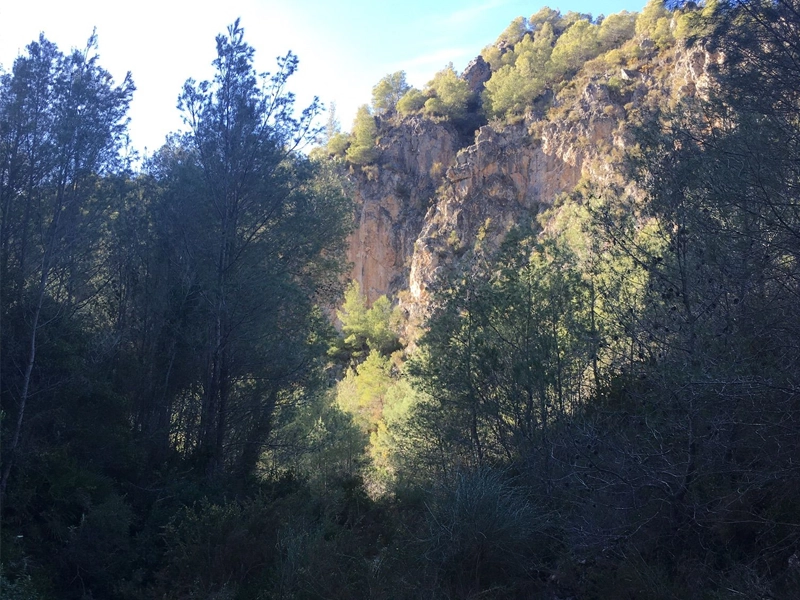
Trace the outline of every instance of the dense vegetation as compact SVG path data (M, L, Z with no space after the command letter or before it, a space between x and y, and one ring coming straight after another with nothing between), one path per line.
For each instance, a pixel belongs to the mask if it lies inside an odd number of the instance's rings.
M285 87L298 62L290 53L267 80L257 76L239 24L217 39L216 76L211 82L188 81L179 99L190 133L173 138L135 174L122 153L131 80L115 85L99 65L93 47L66 56L42 37L0 81L0 312L2 320L2 596L12 598L699 598L795 598L800 585L800 302L800 84L800 5L794 0L666 7L653 1L638 15L623 13L599 19L547 9L515 22L483 54L492 71L480 99L449 66L420 91L409 87L401 71L381 80L348 136L329 124L326 149L307 158L296 148L312 135L316 104L297 115ZM414 118L445 120L460 128L492 118L495 125L571 118L583 79L598 73L633 137L612 178L585 182L528 223L518 223L495 254L477 240L439 282L419 338L385 296L368 306L356 283L345 288L343 252L352 217L343 170L379 162L380 120ZM692 46L722 53L705 94L652 100L615 74Z

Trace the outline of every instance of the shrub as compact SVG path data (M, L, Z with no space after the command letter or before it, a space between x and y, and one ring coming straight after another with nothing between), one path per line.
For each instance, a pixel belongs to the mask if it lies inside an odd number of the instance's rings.
M415 113L421 111L427 98L421 91L415 88L411 88L397 103L397 111L401 114L406 115Z
M540 538L548 524L529 502L522 491L505 481L502 473L483 467L474 473L459 473L453 482L440 488L428 510L428 530L426 559L432 563L443 578L457 589L451 590L460 598L499 582L507 583L515 577L524 576L543 557L534 555L545 547Z

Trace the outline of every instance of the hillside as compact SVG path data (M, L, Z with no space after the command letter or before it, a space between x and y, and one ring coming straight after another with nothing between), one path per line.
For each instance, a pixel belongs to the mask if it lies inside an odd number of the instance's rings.
M800 588L800 209L800 7L796 0L649 4L640 12L597 17L545 8L513 22L460 73L447 65L421 90L408 85L402 70L381 78L347 134L330 118L321 146L306 154L302 145L317 140L318 102L296 111L288 89L298 58L287 53L271 76L258 73L239 21L218 37L213 79L186 82L177 105L187 125L136 171L125 149L131 77L118 84L99 64L94 35L84 50L63 53L42 35L0 77L0 296L2 434L0 584L4 598L25 599L502 598L795 599Z
M710 85L708 69L720 59L699 44L689 47L672 33L676 28L690 34L687 23L695 13L691 10L684 14L651 16L653 31L643 28L637 35L632 14L629 25L603 53L597 47L589 60L572 74L562 76L516 112L488 122L480 103L493 72L481 55L460 76L473 94L471 122L482 124L469 137L458 131L462 122L423 111L419 114L390 110L377 111L374 156L367 166L355 164L351 170L359 213L356 232L350 240L348 257L354 265L352 275L371 302L382 295L409 289L416 304L433 281L437 265L456 263L457 255L474 246L478 230L490 219L490 243L495 250L503 236L514 224L529 222L563 195L572 193L580 183L619 183L625 179L622 169L626 150L632 142L632 129L640 124L640 114L701 93ZM484 54L515 53L505 33ZM549 16L555 22L579 17L552 12ZM476 78L477 64L486 68ZM527 32L520 45L534 36ZM345 154L342 145L335 151Z
M388 295L398 305L400 352L380 354L368 340L338 389L338 402L365 429L377 487L460 476L450 493L468 494L488 484L499 499L525 489L525 501L561 521L572 542L594 549L569 555L584 566L562 590L580 597L612 597L628 587L615 577L631 578L630 597L695 597L689 587L657 569L687 569L703 583L699 596L736 579L729 589L749 596L758 586L736 578L756 577L752 568L728 563L724 574L696 566L737 546L747 520L769 521L750 500L758 497L776 510L790 500L767 482L783 480L796 445L782 430L794 417L796 368L792 301L796 245L794 149L797 139L792 37L797 30L793 10L781 2L768 19L786 19L774 30L759 29L757 9L686 5L671 12L653 2L639 15L617 14L600 21L544 9L529 19L518 19L459 76L446 68L439 76L461 91L461 104L436 105L443 85L435 78L425 90L399 90L395 105L375 105L390 81L402 89L402 72L388 76L375 87L371 152L353 159L341 137L328 152L343 163L356 187L357 229L350 239L351 275L368 305ZM770 539L784 568L794 559L789 525L780 541L761 529L750 534ZM504 478L486 484L498 468L509 468L527 483L503 489ZM500 526L452 514L465 529ZM632 554L641 558L639 567L614 562ZM354 331L346 305L341 315L346 334ZM780 88L761 98L756 82L764 77L763 89ZM606 562L597 555L600 546L618 558ZM469 572L491 578L493 566ZM508 527L523 527L508 514ZM552 534L539 528L531 536Z

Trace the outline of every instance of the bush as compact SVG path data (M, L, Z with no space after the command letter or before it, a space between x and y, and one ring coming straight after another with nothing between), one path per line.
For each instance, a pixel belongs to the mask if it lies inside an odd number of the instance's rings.
M550 544L544 544L542 537L549 524L533 507L520 489L515 488L496 471L483 467L474 473L459 473L452 483L441 488L428 509L428 532L426 557L452 587L455 595L463 597L497 583L507 584L517 578L524 578L533 569L539 568L542 558L541 551Z
M266 498L257 498L240 503L234 501L217 504L206 500L179 513L166 528L164 539L167 549L165 557L167 564L160 576L164 598L207 598L234 597L239 589L262 580L276 561L276 529L278 525L274 510Z
M397 102L397 110L400 114L407 115L419 112L423 107L427 99L426 95L416 88L412 88Z
M130 529L133 519L132 509L119 494L112 493L106 500L90 507L81 520L80 525L71 529L72 538L69 543L65 557L69 564L69 570L80 573L84 583L99 592L104 592L110 596L115 594L118 584L128 572L132 556L130 540Z

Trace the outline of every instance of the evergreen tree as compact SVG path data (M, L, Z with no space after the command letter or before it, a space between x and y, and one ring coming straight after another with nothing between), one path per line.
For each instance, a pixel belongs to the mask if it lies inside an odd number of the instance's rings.
M0 504L20 447L29 401L36 394L39 383L48 377L37 368L43 328L70 317L94 294L94 287L102 284L94 278L100 247L101 219L106 208L97 196L99 175L123 169L119 153L125 138L128 107L134 87L129 76L118 86L98 63L97 40L93 34L84 50L65 56L43 36L27 47L27 55L16 59L12 73L4 75L0 83L0 297L3 338L3 403L9 417L3 419L4 456L0 489Z
M265 81L253 70L253 48L243 41L243 31L238 22L217 38L216 74L212 82L187 81L179 103L191 132L180 143L184 154L167 158L165 184L173 188L164 200L180 204L184 221L179 226L186 253L192 257L190 285L196 304L196 326L202 364L195 381L195 392L182 400L185 428L180 440L185 452L196 455L211 473L234 465L243 475L251 472L271 431L275 408L311 380L315 355L322 347L307 343L317 320L313 302L321 287L331 285L338 276L348 213L347 204L330 182L315 176L319 168L293 150L314 135L311 123L319 108L316 101L295 118L293 96L284 88L297 67L297 58L290 53L278 61L278 71Z
M372 94L372 108L375 113L379 115L386 113L390 113L394 111L399 101L412 87L406 82L406 75L404 71L398 71L384 77L373 87Z
M484 95L484 106L488 115L498 117L523 113L545 90L548 83L547 70L555 41L555 34L550 23L545 22L535 33L533 37L528 36L515 46L515 62L504 66L495 72L486 84L486 91Z
M386 356L398 349L398 335L396 331L397 317L391 303L385 295L378 298L368 310L366 306L366 300L357 281L353 281L345 291L344 300L341 308L336 314L342 325L344 347L356 357L362 355L367 348L380 352Z
M460 119L466 116L467 106L471 96L467 82L459 78L451 64L437 73L426 86L433 96L425 102L424 112L431 116L445 117L452 120Z
M598 55L600 51L600 46L598 40L598 26L594 25L588 20L581 19L570 26L558 39L553 49L550 59L549 76L551 80L560 80L572 76L588 60Z
M352 163L358 165L364 165L369 164L375 161L378 155L376 146L377 132L377 126L374 118L366 105L362 105L358 110L355 118L352 130L352 141L346 152L347 160Z
M545 455L550 427L567 414L578 410L589 397L591 359L596 341L591 334L589 287L578 271L576 259L570 249L556 239L535 246L532 238L511 232L496 265L489 264L455 280L456 284L444 292L440 307L429 322L429 329L419 342L421 353L412 359L412 373L419 388L430 400L417 407L418 424L431 429L437 441L429 448L476 466L493 461L522 459L543 446ZM432 463L454 464L441 456Z

